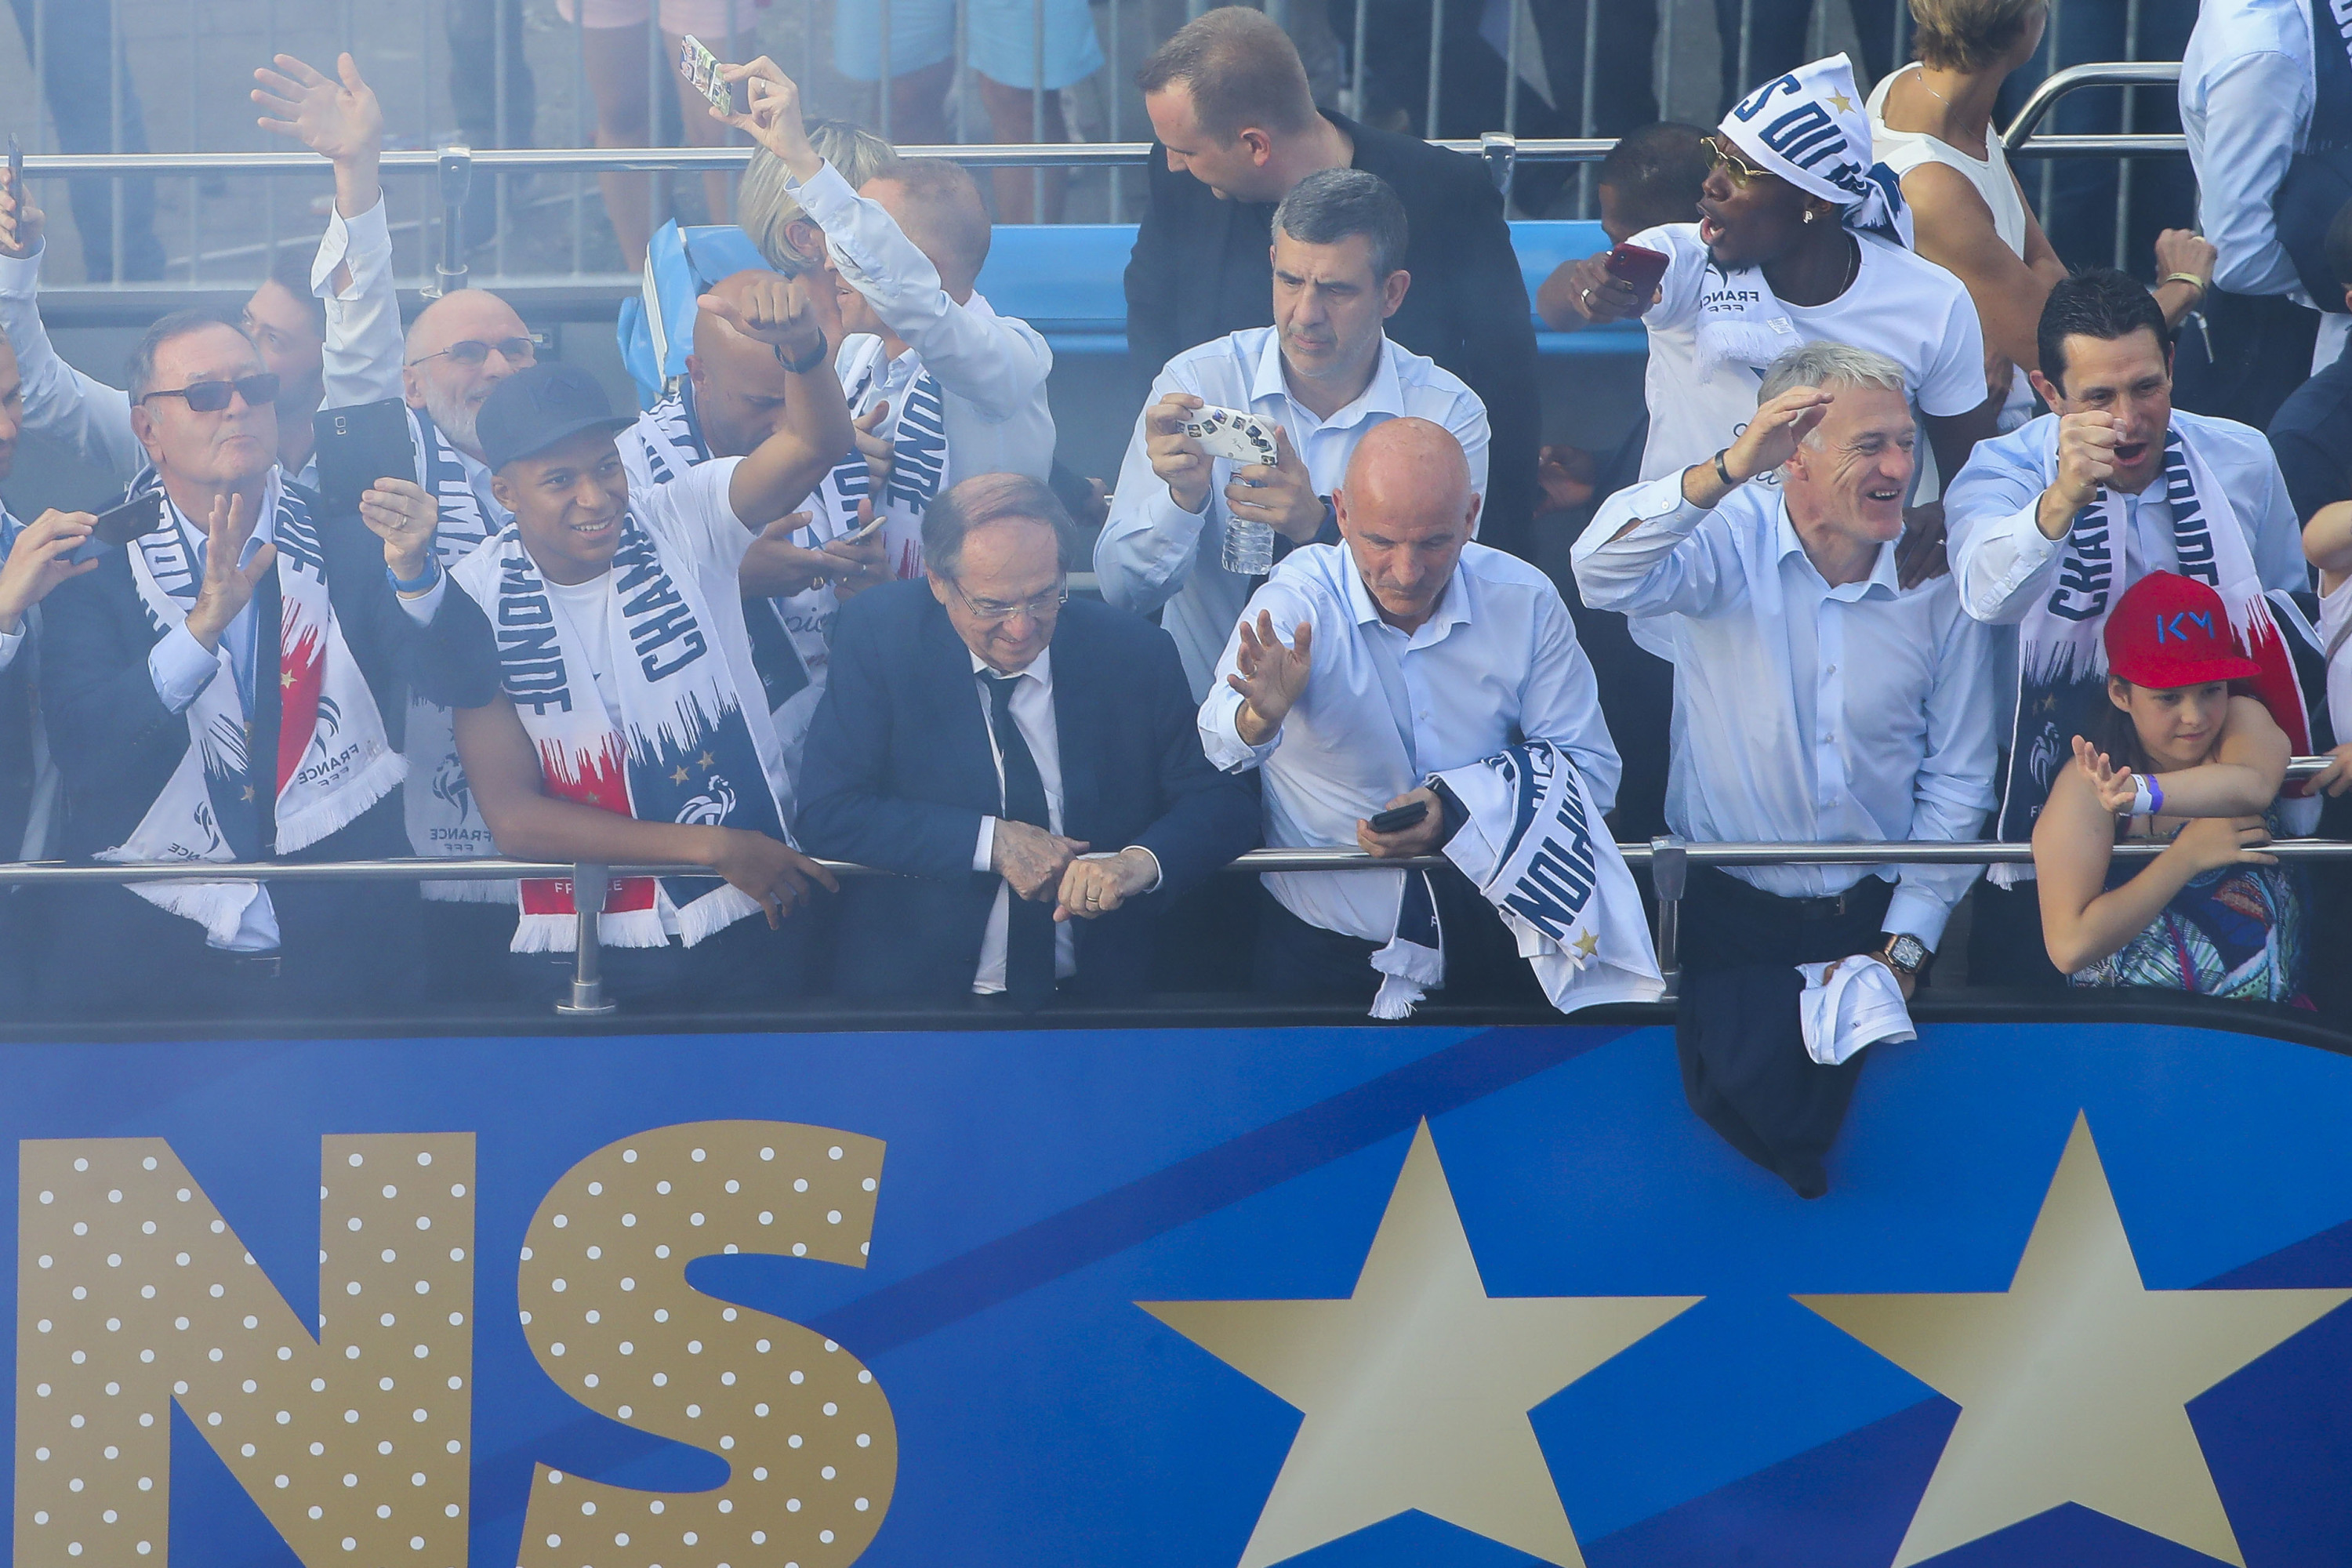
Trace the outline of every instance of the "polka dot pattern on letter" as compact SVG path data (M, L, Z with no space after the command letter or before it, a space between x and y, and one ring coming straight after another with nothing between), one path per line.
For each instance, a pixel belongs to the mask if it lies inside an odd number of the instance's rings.
M637 1428L723 1455L732 1468L727 1483L712 1492L654 1493L613 1487L540 1468L533 1478L520 1568L709 1568L714 1564L793 1561L803 1568L847 1568L877 1532L896 1482L896 1426L879 1385L849 1352L802 1326L711 1300L685 1282L692 1259L735 1251L810 1257L863 1268L884 1149L881 1142L816 1126L748 1121L680 1124L626 1138L581 1161L545 1196L527 1235L517 1284L526 1334L545 1373L578 1402ZM587 1515L627 1521L626 1542L580 1528Z

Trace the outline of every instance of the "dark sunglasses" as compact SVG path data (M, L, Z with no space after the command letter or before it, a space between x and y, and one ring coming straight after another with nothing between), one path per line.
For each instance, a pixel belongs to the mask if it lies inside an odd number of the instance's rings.
M155 397L169 396L184 398L192 412L210 414L228 409L233 394L242 397L248 407L256 408L275 403L280 385L280 377L272 374L260 374L230 380L199 381L181 389L161 389L143 395L142 404Z
M1769 172L1748 163L1737 151L1728 147L1718 138L1710 138L1708 146L1713 166L1724 171L1736 186L1745 187Z
M546 342L543 334L533 333L523 336L509 338L491 342L474 340L460 341L441 351L407 362L411 365L421 364L434 358L447 356L462 366L472 368L483 364L491 352L496 350L512 364L528 364L535 362L536 351Z

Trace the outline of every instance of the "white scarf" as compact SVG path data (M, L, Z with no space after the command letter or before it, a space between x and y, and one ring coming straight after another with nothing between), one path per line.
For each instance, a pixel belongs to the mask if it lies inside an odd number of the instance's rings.
M278 756L267 772L252 768L248 716L226 640L215 650L218 672L184 710L191 743L162 792L122 846L100 853L100 859L223 861L292 853L346 826L398 784L407 773L404 759L391 749L374 698L340 631L327 585L324 559L310 509L273 472L261 504L274 511L275 571L281 601L279 637L274 649L266 627L256 627L255 678L277 682L282 711ZM126 552L133 581L152 625L164 634L182 626L202 584L182 514L166 503L173 526L144 534ZM131 890L161 908L203 925L214 945L226 945L236 934L246 910L268 896L257 882L136 883ZM275 843L260 843L256 792L264 786L275 789Z
M495 843L473 797L456 748L453 710L410 692L404 750L411 782L403 794L404 820L413 853L422 858L478 858L496 855ZM442 570L449 573L493 532L460 455L431 422L412 409L409 416L417 459L417 479L439 507L434 553ZM515 903L518 890L511 880L436 880L421 883L422 897L435 901Z
M1913 242L1912 220L1894 172L1873 159L1869 123L1849 60L1842 54L1807 64L1753 90L1723 119L1717 130L1751 161L1810 195L1838 205L1842 225L1856 236L1872 232L1909 249ZM1708 262L1696 331L1699 378L1706 383L1727 363L1760 368L1801 340L1757 265L1727 272Z
M2102 487L2069 525L2053 592L2031 606L2018 626L2019 694L1999 837L2014 842L2028 839L2059 770L2072 761L2072 737L2104 697L2106 672L2103 626L2126 586L2119 574L2129 524L2124 500ZM2172 521L2179 573L2215 587L2228 611L2237 645L2264 668L2256 681L2262 698L2297 751L2308 746L2309 726L2290 655L2231 501L2177 424L2166 432L2162 482ZM2003 888L2033 879L2031 864L1990 867L1988 878ZM2056 472L2059 421L2053 417L2045 433L2043 458L2048 472ZM2218 527L2208 514L2218 506Z
M1564 1014L1609 1002L1658 1000L1664 988L1637 889L1613 841L1591 827L1601 819L1572 760L1551 742L1523 742L1482 762L1436 773L1469 815L1444 852L1499 912L1553 1005ZM1426 872L1404 877L1395 936L1370 962L1384 977L1370 1015L1384 1019L1408 1018L1428 988L1444 984L1444 938Z
M551 595L513 525L458 566L453 581L482 607L498 635L502 684L539 753L545 786L555 795L646 821L688 823L753 830L790 842L695 574L671 559L632 510L604 589L615 596L605 658L619 694L622 729L611 727L581 635ZM761 908L751 897L723 882L709 889L697 879L625 878L611 882L599 928L603 943L617 947L663 947L673 926L688 947ZM578 927L569 879L525 880L514 952L571 952Z

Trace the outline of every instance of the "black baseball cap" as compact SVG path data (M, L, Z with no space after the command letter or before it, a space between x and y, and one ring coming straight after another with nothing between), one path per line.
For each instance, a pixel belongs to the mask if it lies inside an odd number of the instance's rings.
M602 384L589 372L573 365L553 363L527 366L506 378L486 399L478 416L477 433L486 463L494 472L515 459L530 457L590 428L614 433L635 423L632 417L614 415Z

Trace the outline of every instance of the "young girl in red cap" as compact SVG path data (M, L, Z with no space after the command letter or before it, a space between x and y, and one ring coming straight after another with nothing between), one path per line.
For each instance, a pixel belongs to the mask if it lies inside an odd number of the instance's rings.
M2074 761L2053 780L2032 842L2050 959L2077 987L2147 986L2235 998L2293 1003L2303 996L2304 908L2291 872L2268 853L2273 808L2290 755L2290 740L2261 700L2231 692L2231 682L2254 679L2262 668L2236 647L2222 598L2210 585L2163 571L2142 577L2117 602L2104 629L2110 707L2074 742ZM2131 840L2166 843L2160 856L2116 863L2112 847Z

